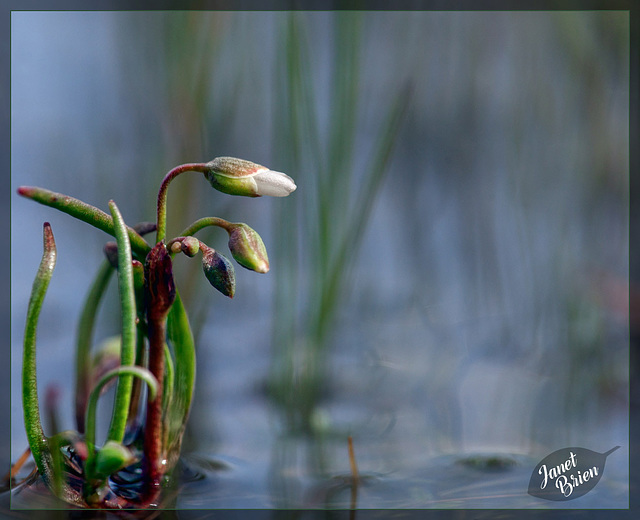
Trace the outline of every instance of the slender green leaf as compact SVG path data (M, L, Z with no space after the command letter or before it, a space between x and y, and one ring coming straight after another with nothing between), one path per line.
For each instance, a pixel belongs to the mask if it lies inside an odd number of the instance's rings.
M125 223L115 203L110 201L109 206L115 227L115 232L118 248L118 280L121 316L121 337L122 341L120 363L122 367L134 365L136 353L136 321L137 313L135 299L131 248ZM128 375L123 375L118 381L112 417L107 439L122 444L126 427L130 404L133 379Z
M43 234L44 250L36 277L34 281L28 308L24 337L22 382L23 388L23 403L25 426L27 437L32 454L41 475L46 478L51 475L49 447L42 426L38 398L36 362L36 335L38 320L46 292L56 264L57 251L53 234L49 223L45 223L43 227Z
M193 336L187 315L177 290L176 291L175 300L168 315L167 328L167 336L173 350L175 363L174 368L174 389L171 408L167 417L168 431L168 440L167 451L170 457L175 451L179 451L182 436L190 410L195 382L196 367L195 346Z
M97 208L79 200L69 196L47 190L43 188L22 186L18 190L18 194L31 199L41 204L57 209L91 225L115 237L113 218L103 211ZM132 249L138 256L144 258L151 248L147 242L132 228L127 228Z

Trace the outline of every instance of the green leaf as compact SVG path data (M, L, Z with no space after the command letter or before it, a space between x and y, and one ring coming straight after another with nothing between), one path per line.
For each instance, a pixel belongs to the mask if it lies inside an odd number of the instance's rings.
M136 350L136 307L133 276L132 257L130 242L125 223L115 203L110 200L109 205L114 224L118 248L118 280L121 315L121 334L122 340L120 366L132 366L135 360ZM112 417L107 439L119 443L123 441L129 410L133 381L132 376L124 375L119 378L116 393Z
M42 428L38 399L36 361L36 333L38 321L45 295L56 264L57 251L53 234L49 223L45 222L43 228L43 238L44 250L36 277L34 281L28 308L23 347L23 368L22 375L24 420L26 432L31 452L41 475L46 479L52 480L51 457L48 444Z
M18 188L18 194L31 199L41 204L57 209L91 225L115 237L114 223L111 216L99 209L75 198L38 187L33 187L23 186ZM151 249L148 243L132 228L127 228L127 230L133 251L142 259Z
M171 407L167 412L166 418L168 441L166 452L170 458L178 455L191 404L195 382L196 364L195 344L188 318L177 289L175 300L168 315L167 328L167 336L173 350L174 364L174 389Z

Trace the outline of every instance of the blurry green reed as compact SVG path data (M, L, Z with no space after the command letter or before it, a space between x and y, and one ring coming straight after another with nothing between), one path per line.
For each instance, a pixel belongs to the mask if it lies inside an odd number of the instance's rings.
M381 123L374 133L377 139L362 152L358 140L363 109L361 81L364 13L340 12L331 14L332 33L325 36L331 41L328 127L324 128L319 99L324 81L312 66L314 54L309 41L310 17L304 13L291 13L282 29L277 51L278 60L276 106L289 109L276 111L276 149L278 163L295 172L305 188L299 191L297 200L287 201L275 209L275 246L280 254L276 269L274 333L269 389L273 398L282 408L290 431L313 432L315 412L327 385L327 360L333 332L345 294L350 288L349 280L376 197L386 172L410 97L409 87L399 88L394 103L380 109ZM366 153L367 162L359 167L356 155Z

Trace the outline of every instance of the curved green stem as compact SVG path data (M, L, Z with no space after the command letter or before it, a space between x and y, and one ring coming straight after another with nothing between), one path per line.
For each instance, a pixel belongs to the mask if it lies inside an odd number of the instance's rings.
M52 207L70 215L95 227L113 236L115 236L113 219L105 212L93 206L72 197L37 187L22 186L18 188L18 194L31 199L44 205ZM133 251L142 259L151 249L148 243L132 228L127 228L127 230Z
M188 163L176 167L168 172L162 182L158 193L157 202L157 219L156 223L157 227L156 243L158 243L164 239L166 234L166 215L167 195L168 187L171 181L180 174L188 171L192 171L202 173L206 173L207 167L205 163Z
M84 433L84 423L87 399L90 391L89 385L91 368L90 355L91 343L97 310L104 295L114 269L108 261L104 260L100 267L87 295L78 326L76 348L76 385L75 396L76 402L75 407L77 430Z
M121 336L122 340L121 351L121 366L131 366L135 363L136 347L136 308L134 288L131 249L126 225L115 203L110 201L109 206L115 227L115 232L118 248L118 279L121 313ZM128 417L133 381L131 376L124 376L119 378L115 399L113 413L107 439L119 443L123 440Z
M220 227L230 232L233 224L219 217L206 217L198 220L193 223L180 234L180 236L191 236L203 228L213 226Z
M36 333L38 320L43 301L55 266L57 253L54 237L49 223L45 222L43 226L43 235L44 251L36 277L34 281L28 308L24 339L23 354L23 369L22 373L24 418L27 437L32 454L41 475L46 476L49 472L44 457L49 455L49 448L42 427L38 399L36 365Z
M86 416L86 429L85 438L88 452L87 461L87 465L89 468L95 454L95 440L96 412L98 399L103 388L107 384L115 377L123 375L129 375L137 377L143 380L147 384L149 391L149 398L154 399L157 394L159 385L157 380L150 371L144 368L135 366L120 366L106 373L98 382L92 391L89 397Z

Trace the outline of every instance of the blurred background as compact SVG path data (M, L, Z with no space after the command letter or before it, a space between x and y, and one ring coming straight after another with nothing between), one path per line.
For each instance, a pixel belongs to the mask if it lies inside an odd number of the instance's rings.
M40 318L38 353L40 399L53 384L57 388L60 429L72 428L73 350L81 304L100 262L107 235L68 216L15 195L18 185L37 185L81 199L103 209L114 198L128 224L155 219L155 199L162 176L175 165L227 155L248 159L293 176L299 188L288 199L236 199L210 189L199 174L184 174L169 190L168 235L173 236L197 218L213 215L249 224L263 236L272 265L267 276L238 269L236 297L228 301L205 282L198 259L176 259L176 280L192 323L198 346L197 387L183 450L187 474L175 508L327 508L349 506L347 438L351 434L363 482L356 505L366 508L541 507L540 500L525 494L533 467L551 451L573 445L604 452L619 444L599 485L577 503L553 503L554 507L623 508L628 506L629 408L629 12L191 12L12 12L11 447L14 461L26 447L20 391L22 337L30 290L42 253L42 222L50 221L58 247L58 262ZM103 305L95 338L98 343L119 331L115 284ZM211 231L198 237L224 252L227 234ZM109 417L109 398L101 400L104 429Z

